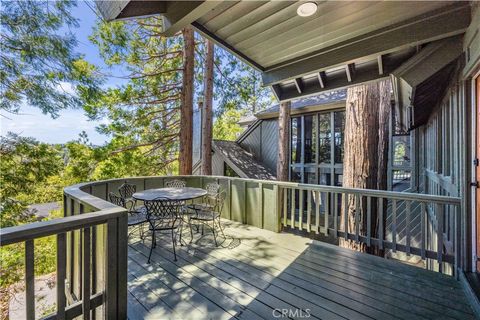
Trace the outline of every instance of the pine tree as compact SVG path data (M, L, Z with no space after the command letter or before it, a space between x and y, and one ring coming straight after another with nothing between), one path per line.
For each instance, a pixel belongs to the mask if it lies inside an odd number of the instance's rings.
M0 80L1 84L0 95L0 109L12 113L18 113L23 103L39 108L44 113L56 117L59 111L66 108L81 106L82 102L95 97L100 81L94 66L83 60L81 55L75 53L76 40L70 29L78 27L78 22L71 13L76 4L72 1L29 1L3 1L0 17Z

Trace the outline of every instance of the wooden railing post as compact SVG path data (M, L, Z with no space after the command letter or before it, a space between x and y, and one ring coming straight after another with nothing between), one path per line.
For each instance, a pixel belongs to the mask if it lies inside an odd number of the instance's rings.
M127 303L127 218L126 214L125 217L121 217L108 220L107 225L106 269L106 319L126 319Z

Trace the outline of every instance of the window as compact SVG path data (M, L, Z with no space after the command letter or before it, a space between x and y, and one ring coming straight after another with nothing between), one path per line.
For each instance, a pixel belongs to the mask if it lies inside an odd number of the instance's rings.
M391 166L390 179L390 184L389 188L394 191L404 191L411 188L412 168L411 157L411 138L410 133L400 130L399 126L395 125L395 113L393 110L392 117L394 131L391 138L391 156L389 161Z
M301 144L302 136L301 138L302 131L301 122L301 118L293 118L291 121L291 162L294 163L301 163Z
M291 119L291 137L290 180L293 182L299 182L312 184L331 185L342 186L344 143L345 111L341 110L337 110L295 117Z

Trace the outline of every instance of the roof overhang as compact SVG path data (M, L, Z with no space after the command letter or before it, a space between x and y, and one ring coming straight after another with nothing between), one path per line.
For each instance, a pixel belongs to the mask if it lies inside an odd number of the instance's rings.
M97 1L97 5L104 17L109 20L161 13L165 17L164 35L172 35L191 24L201 33L260 71L265 85L271 86L279 101L285 101L343 87L384 78L415 54L418 48L432 42L464 33L471 21L470 2L440 1L405 2L391 1L317 1L318 9L316 14L307 18L297 16L296 11L299 4L295 1L119 1Z
M404 131L410 130L423 124L428 120L428 116L433 108L437 105L443 93L451 79L450 75L455 69L457 59L462 55L463 49L463 36L456 36L436 41L429 44L391 73L394 89L397 108L396 112L398 124Z

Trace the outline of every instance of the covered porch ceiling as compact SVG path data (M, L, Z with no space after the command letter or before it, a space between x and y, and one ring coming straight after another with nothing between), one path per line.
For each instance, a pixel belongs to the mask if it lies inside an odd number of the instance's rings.
M308 17L301 17L296 12L302 2L290 1L97 1L97 5L103 16L109 20L157 14L164 15L164 35L173 35L190 24L199 32L234 54L261 72L264 85L271 86L279 101L285 101L347 86L388 77L396 70L422 51L428 44L463 34L469 25L471 18L471 2L449 1L314 1L318 7L316 12Z

